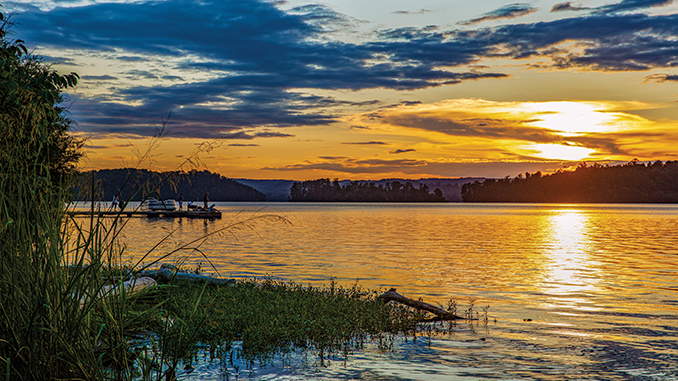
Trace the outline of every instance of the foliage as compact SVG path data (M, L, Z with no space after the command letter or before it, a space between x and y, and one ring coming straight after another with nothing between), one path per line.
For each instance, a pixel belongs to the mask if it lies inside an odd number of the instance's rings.
M133 168L125 168L121 169L105 169L84 173L74 190L75 198L81 201L89 201L92 196L88 191L92 183L96 184L95 200L110 201L117 193L123 200L140 201L152 195L164 199L175 199L182 193L185 200L202 200L205 193L209 191L209 198L213 201L265 201L266 196L253 188L215 173L206 170L200 171L195 170L185 171L158 172Z
M40 58L29 53L21 40L7 40L10 24L0 12L0 80L0 163L13 161L24 164L23 169L27 175L49 176L53 184L65 184L68 175L72 173L81 154L82 142L68 134L72 122L66 115L63 103L64 99L62 91L75 86L79 77L75 73L61 75L42 62Z
M607 165L581 163L574 171L559 171L553 174L544 176L539 172L533 174L527 173L514 178L494 179L465 184L462 188L462 197L465 202L536 202L561 203L678 203L678 161L643 163L635 160L626 164L613 166Z
M420 184L419 188L415 188L409 181L403 185L398 180L377 186L373 183L352 182L344 186L340 185L337 178L332 182L327 178L293 183L290 193L290 201L323 202L445 202L442 192L437 188L432 194L426 184Z

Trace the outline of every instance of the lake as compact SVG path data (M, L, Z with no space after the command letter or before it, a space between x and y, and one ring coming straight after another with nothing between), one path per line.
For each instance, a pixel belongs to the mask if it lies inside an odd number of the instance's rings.
M504 380L678 380L678 205L600 204L502 204L216 203L223 214L222 220L129 218L122 239L128 260L137 260L171 231L173 236L157 250L157 256L169 252L172 248L231 225L225 232L199 242L199 248L223 277L271 276L304 284L327 285L332 278L347 288L357 282L362 287L385 290L393 287L406 296L446 307L452 299L461 313L472 303L477 312L486 306L488 321L459 322L451 334L420 337L417 341L397 339L393 351L382 352L370 346L326 367L304 366L271 366L245 375L254 380L274 379L459 380L499 379ZM204 363L185 379L218 380L234 376L235 370L213 363ZM202 261L202 269L214 272L196 251L183 251L193 256L186 262L193 266ZM287 218L291 225L261 219L267 213ZM237 225L243 220L255 230Z

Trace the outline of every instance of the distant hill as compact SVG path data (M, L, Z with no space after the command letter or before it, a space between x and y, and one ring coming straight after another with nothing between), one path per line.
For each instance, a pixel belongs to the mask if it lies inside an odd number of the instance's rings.
M515 178L491 179L465 184L461 190L464 202L525 202L548 203L678 203L678 161L656 162L645 164L635 160L627 164L613 166L581 163L574 171L559 171L553 174L543 176L540 172L522 175Z
M289 201L290 190L295 180L264 180L242 179L239 178L234 180L251 187L265 194L266 198L266 201Z
M108 169L86 172L82 175L79 184L73 188L74 199L85 201L91 200L92 183L94 185L95 199L109 201L118 193L123 200L141 201L148 195L155 194L164 199L175 199L182 193L185 200L201 201L207 191L211 201L266 201L265 194L249 186L209 171L169 172L158 172L141 169L137 170L126 168L124 169Z
M464 184L476 181L482 181L486 178L460 178L456 179L438 178L430 178L414 180L395 178L390 179L372 180L359 180L355 181L349 180L344 180L340 181L340 186L346 186L352 182L361 183L373 183L377 186L382 185L383 187L386 183L399 182L403 184L410 182L414 187L419 188L420 184L424 184L432 190L439 188L442 192L444 197L451 202L461 202L461 188ZM235 180L251 187L265 194L267 201L289 201L290 192L292 185L296 182L293 180L257 180L237 178Z

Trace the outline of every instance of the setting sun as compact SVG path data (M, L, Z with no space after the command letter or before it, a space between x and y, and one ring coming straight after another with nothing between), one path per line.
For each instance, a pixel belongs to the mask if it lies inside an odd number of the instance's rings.
M564 101L558 102L529 103L523 105L527 110L531 109L540 120L531 123L532 125L561 132L566 136L584 133L601 132L614 129L614 115L607 113L602 109L603 105L593 103Z

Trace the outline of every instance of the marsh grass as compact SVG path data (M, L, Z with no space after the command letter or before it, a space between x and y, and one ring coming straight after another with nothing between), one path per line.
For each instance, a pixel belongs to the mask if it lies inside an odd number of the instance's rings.
M175 373L179 365L190 366L201 354L208 357L219 357L238 372L240 364L245 364L245 369L252 369L256 363L264 367L278 359L283 359L292 354L302 352L312 353L317 365L322 366L337 358L345 358L354 351L362 348L366 342L376 343L383 351L392 347L392 335L401 332L415 332L418 316L412 310L396 305L385 304L377 299L377 292L363 289L356 285L350 288L340 287L333 283L326 287L312 287L265 278L238 281L230 284L217 284L175 281L163 286L162 299L167 300L162 309L163 316L150 331L154 338L136 348L153 366L147 366L146 377L153 379Z

